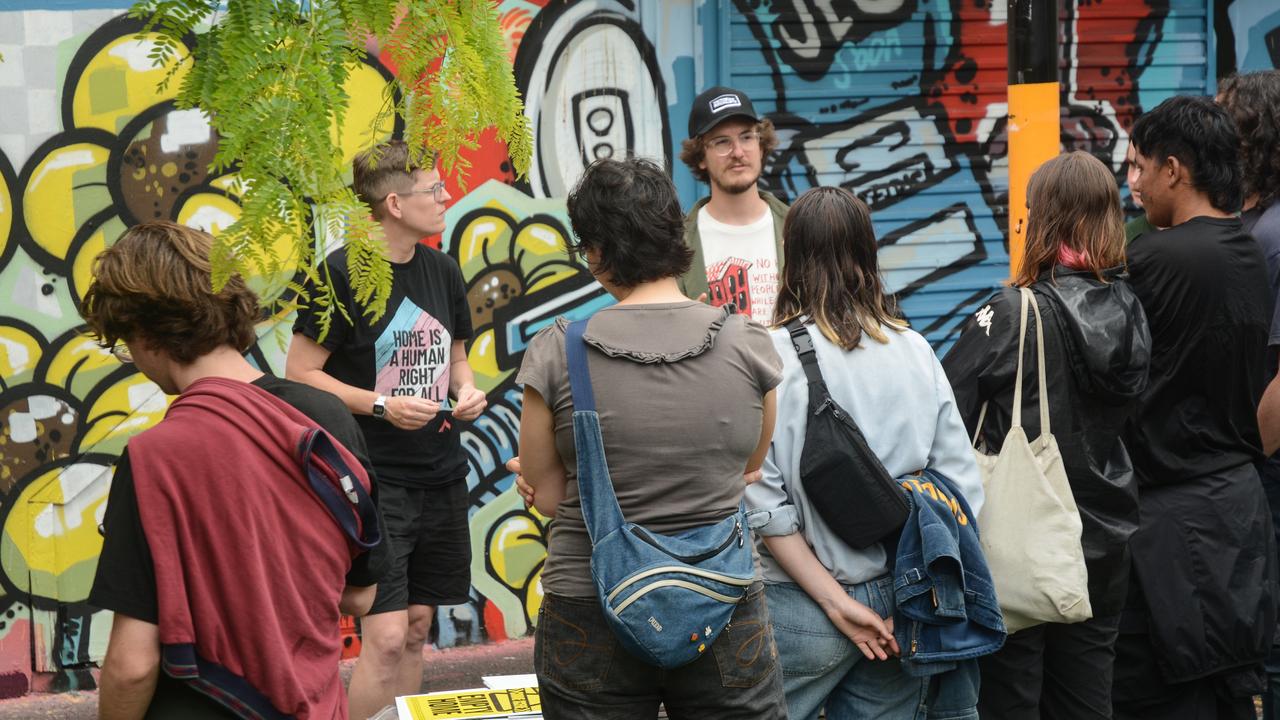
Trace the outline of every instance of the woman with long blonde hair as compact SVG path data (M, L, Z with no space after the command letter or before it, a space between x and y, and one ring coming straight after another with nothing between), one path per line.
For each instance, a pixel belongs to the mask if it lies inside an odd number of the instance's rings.
M1082 539L1093 619L1073 624L1043 624L1011 634L1002 650L980 660L982 682L979 707L982 718L1111 718L1111 689L1120 611L1125 599L1129 565L1128 540L1138 524L1137 485L1121 435L1147 383L1151 341L1142 307L1126 281L1124 224L1116 181L1109 168L1093 156L1076 150L1050 159L1033 174L1028 186L1028 229L1024 258L1011 287L1000 290L979 309L943 362L967 427L995 453L1010 429L1020 333L1020 287L1032 290L1042 318L1050 426L1057 440L1083 526ZM1029 439L1041 435L1035 342L1028 340L1023 361L1022 423ZM1036 317L1028 311L1027 338L1037 336Z

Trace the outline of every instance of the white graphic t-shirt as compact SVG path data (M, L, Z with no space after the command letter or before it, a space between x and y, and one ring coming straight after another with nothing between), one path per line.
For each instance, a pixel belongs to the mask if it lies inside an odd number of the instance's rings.
M716 307L732 302L737 306L739 312L766 326L771 323L780 281L773 215L767 206L761 218L747 225L729 225L715 220L704 205L697 214L698 231L706 265L706 273L709 289L707 302Z

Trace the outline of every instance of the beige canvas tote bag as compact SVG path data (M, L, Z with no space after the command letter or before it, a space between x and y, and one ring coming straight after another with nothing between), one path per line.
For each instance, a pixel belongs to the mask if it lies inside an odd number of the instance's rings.
M1056 440L1051 434L1042 324L1037 301L1029 289L1021 287L1021 314L1017 372L1012 407L1012 424L998 455L987 454L980 440L987 404L983 405L973 440L976 458L983 477L985 501L978 518L978 529L1008 632L1012 633L1042 623L1075 623L1092 617L1088 593L1087 574L1081 542L1082 524ZM1026 337L1028 304L1035 315L1037 370L1041 435L1032 443L1021 425L1024 345Z

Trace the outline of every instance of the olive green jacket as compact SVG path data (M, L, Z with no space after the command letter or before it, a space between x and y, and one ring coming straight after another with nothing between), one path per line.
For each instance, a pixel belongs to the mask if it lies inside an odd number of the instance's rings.
M706 263L700 239L697 220L699 210L709 202L710 196L697 201L685 218L685 242L695 251L690 270L679 280L681 289L690 299L697 299L700 295L710 292L706 276ZM778 268L781 273L783 259L783 225L789 206L768 192L759 190L760 197L769 205L773 215Z

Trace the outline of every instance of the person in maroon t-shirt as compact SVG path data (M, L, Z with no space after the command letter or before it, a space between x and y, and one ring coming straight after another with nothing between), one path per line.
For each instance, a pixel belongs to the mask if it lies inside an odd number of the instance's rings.
M255 341L258 299L237 275L212 293L208 255L212 239L205 233L168 222L153 222L132 228L99 257L81 309L91 332L123 362L131 362L166 394L180 394L161 423L131 440L116 469L102 527L105 541L89 603L116 612L100 680L100 718L181 717L185 718L348 717L337 664L341 651L338 612L362 616L370 606L387 557L376 541L380 529L363 440L339 399L316 389L263 374L240 354ZM309 437L334 452L319 460L299 445ZM322 466L333 473L306 471Z

